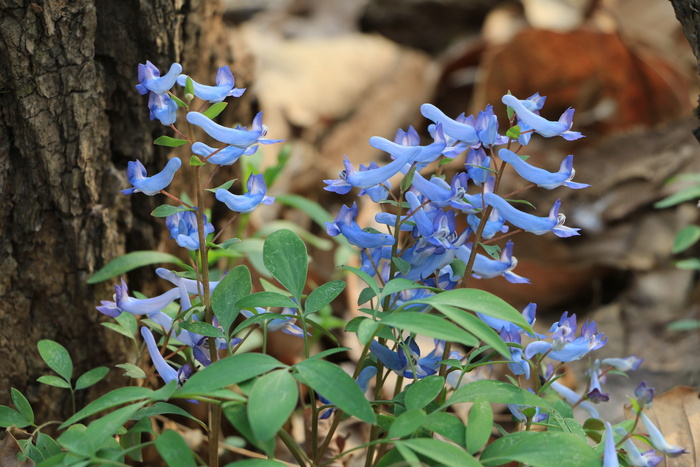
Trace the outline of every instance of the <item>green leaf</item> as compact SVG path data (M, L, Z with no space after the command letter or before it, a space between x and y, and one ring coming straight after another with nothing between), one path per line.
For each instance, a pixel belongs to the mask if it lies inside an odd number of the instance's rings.
M171 263L184 266L183 262L175 256L170 254L156 251L149 251L137 251L129 253L114 259L98 271L86 281L89 284L95 284L107 280L143 266L154 264L167 263Z
M414 439L400 440L395 442L396 445L400 444L407 447L413 451L436 461L440 464L447 466L458 467L481 467L481 464L468 453L456 445L435 439L429 438L416 438Z
M417 380L410 385L408 387L406 391L405 405L408 410L415 409L421 409L425 407L437 397L443 389L445 381L444 377L437 375L431 375Z
M246 266L241 265L236 267L223 277L212 294L212 307L215 315L220 324L227 333L238 315L240 309L235 306L236 302L242 298L248 296L252 290L252 286L250 272Z
M254 435L259 441L264 442L274 438L292 413L297 404L299 395L297 383L288 370L282 369L264 375L255 382L250 392L247 409L251 427Z
M141 379L146 378L145 372L138 366L134 364L128 363L121 364L117 364L116 367L120 368L126 371L123 376L127 376L133 378Z
M206 165L206 163L201 160L198 155L192 155L190 158L189 165L193 167L200 167Z
M516 140L518 139L521 133L521 129L519 125L515 125L507 130L506 132L506 136L511 139Z
M369 423L376 423L376 417L368 401L354 379L339 367L327 361L311 359L303 361L295 365L300 381L309 386L334 404L341 410L362 420Z
M435 432L453 441L463 447L465 447L465 426L456 416L443 412L434 412L429 414L423 425L424 428Z
M77 380L75 386L75 390L78 390L86 388L95 384L105 377L110 370L106 367L98 367L88 371L80 376Z
M410 271L410 263L409 263L401 258L397 257L392 257L391 259L393 263L399 271L400 272L404 275L408 275Z
M189 101L193 100L195 96L194 91L193 80L188 76L187 75L186 82L184 93L185 100Z
M138 332L138 323L136 317L130 313L122 313L114 319L119 323L120 327L121 326L129 333L130 333L132 337Z
M357 276L365 282L373 291L375 296L380 295L380 290L375 280L365 272L357 268L349 266L342 266L342 268L351 272Z
M392 424L389 431L389 438L400 438L412 435L421 427L427 416L424 410L418 409L410 409L397 417Z
M451 306L435 304L434 307L455 323L476 336L501 354L507 360L511 359L510 351L507 345L503 341L498 333L476 316L470 313Z
M478 243L486 252L489 256L495 259L499 259L501 250L500 246L496 245L487 245L482 243Z
M52 438L44 433L39 432L36 441L36 446L45 458L46 459L61 453L61 449L59 444Z
M219 389L242 382L274 369L286 367L270 355L251 353L247 354L234 355L218 361L198 371L187 380L179 391L179 396L187 398L187 394L206 394L211 391Z
M11 398L16 408L22 416L28 420L30 424L34 425L34 413L32 408L28 401L22 393L15 388L11 388Z
M675 266L680 269L696 270L700 269L700 258L691 258L675 262Z
M284 467L287 465L280 462L274 460L268 459L247 459L227 464L225 467Z
M469 412L466 433L466 447L468 452L473 454L480 450L487 443L491 436L493 423L493 413L491 405L484 397L477 397Z
M438 316L430 314L418 312L410 312L404 311L382 318L381 323L395 328L423 335L428 337L460 343L467 346L476 347L479 345L479 341L471 334L459 328L454 324Z
M299 304L307 278L308 265L308 257L305 245L301 239L291 231L286 229L273 232L265 241L263 249L263 261L266 268L274 278L289 291Z
M680 204L687 201L692 201L696 200L700 198L700 185L698 185L689 187L671 195L655 203L654 207L658 209L666 208Z
M86 433L86 428L81 425L77 425L71 427L63 433L57 438L57 442L64 448L70 452L77 454L84 457L92 457L93 454L98 448L90 437ZM61 464L64 465L75 465L73 464Z
M533 332L531 328L523 316L517 310L500 298L486 291L475 289L457 289L447 291L431 296L406 302L400 309L403 309L413 304L420 303L430 305L447 305L484 314L511 322L519 326L529 332Z
M407 290L423 288L429 288L419 283L403 278L395 278L386 283L382 290L381 295L379 301L382 302L384 298L393 294Z
M238 300L235 305L236 308L248 308L261 307L265 308L270 307L283 307L298 308L298 305L290 298L284 295L274 292L258 292L244 297Z
M126 406L102 416L90 424L84 432L92 441L93 445L97 446L101 446L110 438L114 436L117 432L141 407L147 403L147 400Z
M360 293L357 300L357 304L360 305L364 303L366 303L373 299L376 295L374 290L370 287L365 287Z
M667 327L668 330L677 331L688 331L700 329L700 320L694 319L687 319L683 320L680 320L670 323Z
M206 111L202 112L204 115L213 120L215 118L229 105L225 102L220 102L211 105Z
M151 398L155 396L155 391L149 389L144 387L138 387L133 386L118 388L102 396L90 403L63 423L59 428L63 429L89 416L110 408L123 404Z
M273 185L282 172L288 161L291 155L292 151L292 144L284 144L278 153L277 158L277 163L273 166L267 168L264 172L264 180L267 186L269 187Z
M294 208L309 215L316 224L325 229L326 222L332 222L333 218L320 204L299 195L286 194L277 196L275 198L275 203L281 203Z
M19 428L23 428L32 424L28 419L19 412L9 407L5 406L0 406L0 427L6 427L15 426Z
M188 105L186 104L180 99L174 95L172 94L170 94L170 98L174 101L175 101L179 108L188 108Z
M158 415L169 414L179 415L190 419L196 422L206 429L206 425L197 418L189 413L189 412L175 405L165 402L157 402L149 407L145 407L139 410L131 419L136 421Z
M308 296L305 303L304 313L307 314L313 313L321 309L332 302L346 287L346 283L343 281L333 281L324 284L312 291Z
M40 383L56 387L70 389L71 387L70 383L61 378L57 376L51 375L40 376L37 380Z
M674 240L672 252L675 254L683 251L687 249L697 242L700 238L700 226L694 225L690 225L681 229L677 234Z
M219 338L223 338L227 337L221 332L221 330L208 323L201 321L193 321L189 322L181 321L179 324L181 328L199 335L209 337Z
M253 434L247 414L246 406L239 403L227 403L222 406L224 414L234 428L246 439L253 445L271 457L272 457L275 446L275 440L272 439L264 443L259 442Z
M362 317L356 332L359 342L364 346L368 344L373 338L378 328L380 323L374 320Z
M496 440L487 447L481 455L480 460L484 466L499 466L514 461L541 467L560 467L564 464L568 467L581 467L598 466L601 462L600 458L595 452L585 441L573 434L554 431L545 432L529 431L522 431L513 433Z
M196 467L196 463L194 459L192 451L178 433L173 430L168 429L155 439L155 445L162 458L169 467Z
M416 172L416 167L417 166L413 165L407 174L403 177L401 181L400 186L402 192L406 192L410 187L411 185Z
M193 211L193 209L185 207L179 206L175 206L167 204L159 206L152 211L151 216L159 218L166 217L181 212L189 211Z
M178 147L189 143L187 140L175 138L163 135L154 140L153 144L162 146L171 147Z
M229 190L233 184L236 180L237 179L232 179L234 180L230 180L215 188L207 188L204 190L214 193L220 189Z
M38 342L37 347L42 358L47 365L67 381L70 382L73 370L73 364L70 356L67 350L59 343L46 339Z
M471 383L456 390L450 398L441 408L442 409L456 403L467 402L474 402L477 398L482 397L491 403L513 404L547 408L552 408L550 403L526 390L505 382L490 380L479 380Z

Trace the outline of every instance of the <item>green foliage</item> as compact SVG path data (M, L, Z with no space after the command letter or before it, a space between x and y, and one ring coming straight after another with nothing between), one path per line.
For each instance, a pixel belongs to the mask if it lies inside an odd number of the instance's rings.
M263 261L266 268L279 283L292 294L297 303L301 303L301 298L306 281L308 266L308 257L305 245L299 237L289 230L279 230L266 238L263 250Z
M562 467L562 459L566 459L566 465L572 467L588 467L601 464L600 458L586 442L575 435L568 433L553 431L544 432L528 431L512 433L493 442L485 449L480 458L482 464L487 467L492 466L498 466L513 461L520 462L541 467Z
M155 443L156 448L168 466L169 467L196 467L196 463L193 456L192 452L180 435L176 432L172 430L166 430L161 435L156 438Z
M287 369L272 371L256 380L250 392L247 408L252 431L255 438L262 442L273 439L286 421L296 406L299 394L296 382Z
M189 143L187 140L175 138L163 135L157 138L153 143L157 145L168 147L178 147Z
M173 255L166 253L154 251L135 251L116 258L103 267L87 280L87 284L95 284L107 280L143 266L164 263L172 263L177 265L184 266L184 263L178 258Z

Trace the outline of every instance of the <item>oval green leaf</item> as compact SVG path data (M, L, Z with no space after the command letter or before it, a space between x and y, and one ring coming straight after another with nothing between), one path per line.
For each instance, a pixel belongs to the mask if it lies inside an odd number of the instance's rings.
M677 234L674 240L672 251L674 254L679 253L687 249L697 242L700 238L700 226L694 225L690 225L681 229Z
M414 438L416 439L400 440L395 442L395 444L400 444L407 447L413 451L436 461L440 464L453 467L481 467L481 464L468 453L456 445L435 439L429 438Z
M192 451L187 445L181 436L173 430L168 429L155 439L155 445L162 458L169 467L196 467L196 463L194 459Z
M296 234L289 230L284 229L272 233L265 241L263 249L263 260L265 267L273 277L289 291L299 304L307 278L308 265L308 257L305 244Z
M167 217L174 214L181 212L189 211L193 211L193 209L185 207L176 206L165 204L157 207L151 212L151 216L160 218L161 217Z
M11 390L11 398L16 408L22 416L28 420L30 424L34 424L34 413L32 408L28 401L22 393L13 387Z
M484 397L477 397L469 412L466 433L466 447L468 452L473 454L480 450L487 443L491 436L493 424L493 413L491 405Z
M212 294L212 306L214 314L226 333L228 333L232 324L238 315L239 309L235 305L238 300L249 295L252 289L252 285L250 272L246 266L241 265L236 267L223 277Z
M324 284L312 291L308 296L305 303L304 312L306 314L314 313L329 304L345 289L346 285L345 281L333 281Z
M272 439L285 423L296 406L299 394L297 383L290 373L285 369L271 372L258 379L254 384L250 392L247 409L251 427L255 438L262 442Z
M37 380L40 383L56 387L70 389L71 387L69 383L63 379L57 376L51 375L40 376Z
M184 264L180 259L173 255L166 253L155 251L135 251L116 258L111 261L87 280L87 284L95 284L110 279L140 267L153 264L170 263L183 266Z
M208 323L201 321L192 321L188 322L183 321L179 322L180 327L186 330L199 335L207 337L219 338L223 338L227 337L221 332L221 330Z
M437 397L443 389L445 381L444 377L437 375L431 375L417 380L410 385L406 391L405 404L407 409L421 409L425 407Z
M188 144L188 141L183 139L174 138L167 136L163 135L154 140L153 144L169 147L178 147L183 145Z
M27 418L17 411L9 407L5 406L0 406L0 427L7 427L14 426L19 428L23 428L32 424Z
M40 340L37 345L40 354L45 363L68 382L72 379L73 365L70 355L67 350L59 343L49 340Z
M396 313L382 319L381 323L392 327L434 338L453 342L457 342L470 347L477 347L479 344L479 340L469 333L459 328L454 324L438 316L426 313L404 312Z
M106 367L97 367L83 374L78 378L76 382L75 389L78 390L86 388L95 384L105 377L110 370Z
M530 431L523 431L510 434L491 443L481 455L480 460L484 466L498 466L514 461L541 467L560 467L564 465L561 460L566 459L566 467L585 467L601 465L601 459L585 441L573 434L555 431L544 432Z

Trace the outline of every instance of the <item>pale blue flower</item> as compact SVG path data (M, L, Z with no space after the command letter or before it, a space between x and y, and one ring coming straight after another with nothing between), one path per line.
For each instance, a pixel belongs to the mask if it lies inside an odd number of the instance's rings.
M172 283L177 286L184 286L188 294L200 295L203 290L202 284L196 280L184 278L179 276L174 272L163 268L157 268L156 273L158 276ZM213 292L218 285L220 281L210 281L209 286L210 292Z
M526 424L528 420L522 410L532 408L532 406L513 404L507 404L507 406L513 416L521 422ZM544 413L541 413L541 407L535 407L535 413L532 417L531 422L536 423L542 422L548 418L548 414ZM528 388L528 391L534 394L534 391L530 388Z
M663 461L663 457L657 455L653 449L641 453L630 437L627 437L628 433L623 427L619 426L613 430L622 438L626 438L623 444L624 449L626 452L625 457L630 466L639 467L654 467Z
M174 288L156 297L144 299L137 299L128 295L129 290L126 283L123 279L120 285L114 285L115 294L112 301L101 301L102 305L96 308L101 312L109 316L114 317L118 316L123 312L127 312L136 315L151 314L162 310L181 295L178 287Z
M587 398L594 403L607 402L609 399L609 395L602 392L600 374L600 361L596 359L594 363L587 372L589 379L589 391L587 395Z
M296 311L290 308L283 308L281 313L279 315L284 316L279 318L270 318L266 320L267 322L266 328L268 332L281 331L286 334L304 338L304 331L299 327L294 324L296 321ZM265 313L270 314L274 314L276 313L266 311L264 308L256 307L254 312L247 309L242 309L240 312L246 319L256 315Z
M609 358L603 359L601 363L604 365L609 365L613 367L617 370L623 372L632 371L637 370L642 363L643 359L636 357L636 354L626 358Z
M610 423L606 421L605 424L605 441L603 463L603 467L619 467L619 463L618 456L616 448L616 444L614 436L613 429Z
M462 142L469 146L474 146L481 142L473 124L465 123L466 118L463 113L456 120L446 116L443 112L433 105L428 103L421 105L421 114L437 124L441 124L444 134Z
M171 238L176 240L177 244L182 247L192 251L198 250L200 247L197 225L196 213L192 211L184 211L166 217L166 226L170 232ZM212 224L207 222L206 216L204 216L204 230L205 236L214 232L214 228Z
M495 145L508 144L508 138L498 134L498 129L499 125L497 116L493 113L493 108L490 104L486 106L485 110L479 112L474 123L474 127L483 146L488 147Z
M216 140L223 143L240 148L246 149L257 143L268 144L282 140L271 140L263 139L267 132L267 128L262 123L262 112L259 112L254 119L250 131L245 127L229 128L216 123L202 113L196 112L188 112L186 118L189 123L199 126L210 136Z
M535 184L539 187L551 190L561 186L565 186L574 189L581 189L591 185L572 182L575 174L573 167L573 155L569 155L562 161L559 171L555 173L549 172L543 169L531 165L513 152L504 148L499 150L499 158L511 165L522 178Z
M545 354L551 359L562 362L568 362L581 359L591 351L596 350L604 346L607 342L607 338L604 338L604 333L597 333L597 327L595 322L587 320L581 328L581 334L578 338L575 335L576 328L575 315L569 318L565 312L559 322L554 324L550 330L551 334L552 342L547 342L543 340L533 342L528 345L525 351L526 358L530 359L536 354Z
M129 195L134 193L141 192L149 196L153 196L159 193L167 187L171 183L174 176L183 163L176 157L169 160L164 169L160 172L148 178L146 169L139 160L128 162L127 169L127 179L132 184L133 188L121 190L123 194Z
M548 217L540 217L528 214L513 207L508 201L493 193L484 193L484 199L485 203L492 206L499 211L500 215L513 225L531 233L538 235L542 235L551 231L556 235L560 237L568 237L578 235L579 228L571 228L563 225L566 220L565 215L558 212L561 203L558 199L551 209Z
M420 358L421 353L418 344L410 337L398 346L398 351L393 351L374 340L370 345L370 350L373 355L387 367L399 375L411 379L422 378L426 376L436 374L439 368L439 364L443 359L444 341L434 340L435 347L429 354L422 358ZM452 351L449 358L458 360L462 357L456 351Z
M672 445L666 441L663 435L660 431L647 416L644 412L639 413L640 418L646 429L653 447L658 450L663 452L670 457L677 457L688 452L685 449L676 445Z
M178 107L174 100L167 94L162 94L150 93L148 106L150 113L150 119L152 120L157 119L164 125L168 126L174 123L177 118L177 109Z
M138 74L139 84L136 85L136 88L141 95L145 95L149 91L156 94L163 94L170 90L174 85L178 76L182 71L182 66L178 63L173 63L165 76L161 77L159 69L149 61L146 61L146 64L138 64Z
M233 146L227 146L222 149L213 148L201 142L195 142L191 147L192 152L205 158L207 162L218 165L227 166L234 164L241 156L254 154L257 150L259 146L255 145L245 148L241 148ZM210 156L210 155L216 151L216 154Z
M334 180L323 180L328 186L324 187L325 190L335 192L339 194L346 194L354 187L366 189L382 184L386 183L388 179L397 174L407 163L411 163L415 157L420 152L420 148L413 147L403 153L386 166L356 171L346 156L344 160L344 169L339 174L339 178Z
M471 148L468 152L465 162L465 168L469 176L475 184L479 186L487 181L494 173L490 170L491 158L487 156L483 148L479 147L478 149Z
M509 346L510 356L510 360L507 364L508 367L514 375L525 375L525 379L529 379L530 375L530 366L528 361L522 358L523 354L523 350L521 346L521 339L520 332L516 328L509 326L504 326L500 331L500 336L504 343L513 343L518 345L518 347L513 346Z
M587 411L591 418L599 418L600 416L598 411L590 401L584 399L571 389L556 381L550 383L550 387L568 403L572 406L578 404L577 406Z
M235 97L239 97L245 92L245 88L241 89L235 88L235 80L229 66L223 66L218 69L216 77L216 86L202 85L192 80L194 93L200 99L214 103L221 102L230 96ZM180 75L177 80L178 85L185 87L188 75Z
M235 212L245 213L253 211L258 205L263 204L269 205L273 203L275 198L267 196L267 188L262 174L250 175L247 184L247 193L240 195L235 195L223 188L216 191L215 195L216 199L226 204L229 209Z
M526 333L526 331L520 327L508 321L504 320L480 313L476 313L479 318L486 324L495 330L499 331L504 328L511 330L515 329L520 334ZM534 303L530 303L520 312L530 326L534 325L536 318L536 309L537 305Z
M419 146L415 145L407 146L394 142L382 137L375 136L370 138L369 142L374 147L390 154L397 159L402 159L407 154L412 154L412 162L424 165L428 164L438 159L446 147L446 143L442 129L439 123L434 131L434 142L426 146ZM414 152L417 148L419 152Z
M560 136L569 141L576 140L584 136L578 132L570 131L573 120L574 109L570 108L564 112L557 122L550 121L534 113L525 106L522 101L509 94L502 96L502 102L513 109L517 114L519 119L524 122L537 133L545 137L549 137Z
M395 241L394 237L390 235L382 233L373 233L361 229L355 220L358 212L357 204L353 203L352 207L342 206L337 217L331 222L326 222L326 229L329 236L336 236L341 234L352 244L361 248L376 248L385 245L393 245Z
M178 371L176 370L167 363L161 354L151 330L144 326L142 327L140 332L146 343L149 354L154 365L158 373L166 384L173 380L178 379Z
M502 251L498 260L486 256L481 254L476 255L472 272L473 276L480 278L487 279L502 276L511 283L529 283L528 279L518 275L513 272L518 263L517 259L512 254L512 250L513 242L509 240ZM456 256L467 265L471 254L471 244L461 246L456 251Z

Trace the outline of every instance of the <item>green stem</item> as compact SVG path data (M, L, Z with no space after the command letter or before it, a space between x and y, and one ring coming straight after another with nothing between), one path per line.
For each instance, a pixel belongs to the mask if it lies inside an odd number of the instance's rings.
M285 445L288 449L299 465L303 467L311 464L311 462L306 456L304 452L300 449L299 445L286 431L282 429L277 434L280 439Z

